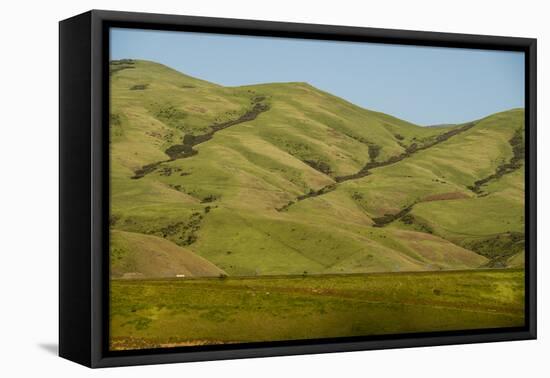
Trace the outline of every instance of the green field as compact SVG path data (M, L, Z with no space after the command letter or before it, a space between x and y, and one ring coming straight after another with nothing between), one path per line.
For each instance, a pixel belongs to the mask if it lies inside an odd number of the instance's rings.
M112 306L111 336L114 348L126 348L159 345L252 341L420 331L498 327L522 324L522 280L525 252L524 109L512 109L459 125L424 127L379 112L364 109L303 82L275 83L227 87L194 78L152 61L126 60L111 61L110 168L110 203ZM277 275L289 276L285 279L268 278Z
M481 270L468 272L420 273L382 273L365 275L281 278L246 278L162 280L113 280L111 286L111 346L113 350L296 339L307 339L430 331L439 331L522 326L524 322L524 273L519 270Z

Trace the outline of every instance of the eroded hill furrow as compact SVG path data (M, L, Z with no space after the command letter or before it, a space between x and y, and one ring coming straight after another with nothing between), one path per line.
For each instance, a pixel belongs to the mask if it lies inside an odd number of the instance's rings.
M198 154L198 151L193 148L193 147L206 142L212 139L215 133L228 128L245 122L253 121L263 112L269 110L269 106L259 100L255 100L256 102L253 107L238 118L234 120L227 121L222 123L215 123L209 126L210 131L204 134L197 135L187 134L183 136L182 144L171 145L164 153L169 156L169 159L156 162L146 165L135 171L131 179L139 179L150 173L154 172L161 164L180 159L188 158Z
M452 243L475 253L488 259L488 261L481 268L502 268L506 267L506 261L513 256L521 252L525 246L525 237L524 233L510 231L482 237L476 237L472 239L460 240L449 238L437 232L426 222L416 217L411 213L414 207L418 204L427 200L419 200L403 208L398 213L386 214L381 217L373 218L373 227L385 227L397 222L401 222L405 225L412 226L417 230L421 232L436 235ZM454 198L444 198L443 200L456 199Z
M374 223L373 227L384 227L408 215L412 210L415 203L414 203L393 214L385 214L384 216L380 217L372 218L372 219Z
M463 126L446 132L435 137L434 140L429 141L419 146L416 142L407 147L403 153L393 156L386 160L382 161L370 161L356 173L351 175L339 176L334 179L338 182L343 182L364 177L370 174L370 170L394 164L399 162L413 155L418 152L422 151L441 143L456 135L468 130L476 124L472 122Z
M330 184L316 191L311 189L308 193L299 196L294 200L281 207L276 209L278 211L285 211L296 203L306 199L319 196L330 192L336 189L337 185L347 181L359 179L370 175L372 169L378 168L395 164L405 159L410 157L419 152L430 148L446 141L452 137L460 134L472 128L476 123L472 122L465 125L448 131L437 136L433 139L421 145L414 143L407 147L403 153L391 157L383 161L373 161L372 159L367 163L357 172L351 175L339 176L335 178L336 183Z
M509 141L509 143L512 148L513 156L509 161L498 166L494 173L486 177L474 182L473 186L467 186L470 190L478 195L485 195L481 187L492 181L494 181L521 168L525 155L525 144L522 136L523 132L522 128L516 130L513 136Z

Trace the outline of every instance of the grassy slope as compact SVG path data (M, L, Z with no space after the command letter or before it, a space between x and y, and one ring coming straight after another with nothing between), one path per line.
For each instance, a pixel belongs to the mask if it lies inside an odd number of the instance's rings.
M506 327L518 327L523 325L524 279L523 271L503 271L481 271L433 273L395 273L348 276L303 277L279 279L275 278L247 278L147 281L113 281L111 287L111 349L131 349L238 342L286 340L417 332Z
M174 277L178 275L188 277L220 276L226 274L210 262L188 250L160 237L120 231L112 231L111 236L111 278L125 278Z
M485 236L523 229L520 210L523 193L522 171L507 175L483 187L489 195L480 197L466 188L474 182L490 174L512 154L507 140L520 125L521 110L506 112L485 119L466 132L390 166L373 169L370 176L338 184L333 192L300 202L285 212L275 210L298 196L334 183L334 177L356 173L368 161L383 161L404 152L411 143L421 144L449 128L422 128L386 115L366 110L303 83L283 83L227 88L188 77L155 63L136 61L132 67L112 74L111 162L112 166L112 229L162 237L204 257L231 275L386 271L476 268L487 263L487 259L466 248L464 228L481 221L492 223L476 228ZM251 108L253 101L258 98L270 108L252 121L241 123L216 133L211 141L195 146L198 154L190 158L163 163L157 170L137 180L131 178L136 170L145 165L168 159L163 150L180 142L185 134L201 135L210 130L209 125L235 119ZM384 228L372 227L373 219L417 202L411 213L421 222L430 221L431 234L417 224L403 224L399 220ZM465 199L423 202L435 194L459 193Z
M418 221L432 229L434 233L467 248L471 248L489 257L499 256L499 248L502 255L522 254L524 250L524 230L525 224L524 213L524 163L515 171L491 182L482 187L482 193L469 193L462 188L461 192L471 197L444 201L432 201L422 202L415 206L411 213ZM498 166L509 161L512 156L512 148L506 141L510 140L516 130L523 129L523 111L517 110L493 115L483 120L472 130L465 134L463 139L457 139L451 148L460 163L454 163L455 172L445 166L445 172L453 172L445 175L444 179L457 184L470 184L480 177L485 177L495 172ZM449 152L430 151L425 158L423 163L433 171L441 168L439 163L450 156ZM483 148L477 152L471 145L483 138ZM514 235L519 240L508 240L510 235ZM518 266L519 259L515 259L513 266ZM494 244L500 238L502 242Z

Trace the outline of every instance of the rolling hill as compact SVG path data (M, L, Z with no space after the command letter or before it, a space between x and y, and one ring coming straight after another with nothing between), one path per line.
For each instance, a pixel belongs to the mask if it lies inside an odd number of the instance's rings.
M210 262L188 250L159 237L121 231L112 231L111 236L113 247L111 253L111 278L135 278L154 277L158 278L173 277L219 276L226 273Z
M229 88L188 76L156 63L137 60L111 61L111 106L110 129L111 169L111 265L113 277L168 277L180 274L191 276L248 276L261 275L456 270L490 267L522 267L524 252L524 110L514 109L461 125L421 127L385 114L366 110L305 83L273 83Z

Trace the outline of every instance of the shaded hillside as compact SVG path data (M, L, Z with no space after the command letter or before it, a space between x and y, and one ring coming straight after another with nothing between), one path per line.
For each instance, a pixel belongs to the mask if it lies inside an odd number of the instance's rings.
M523 109L504 112L468 124L445 127L421 127L381 113L366 110L304 83L277 83L237 87L223 87L187 76L155 63L143 61L125 61L112 65L111 165L112 229L160 238L204 258L229 275L298 274L455 269L472 269L484 266L520 266L524 248L520 237L523 233L523 161L517 143L523 129ZM118 70L121 64L133 67Z
M140 234L118 231L113 231L111 235L111 278L145 278L182 277L203 277L224 275L225 273L213 264L190 251L180 247L162 238Z

